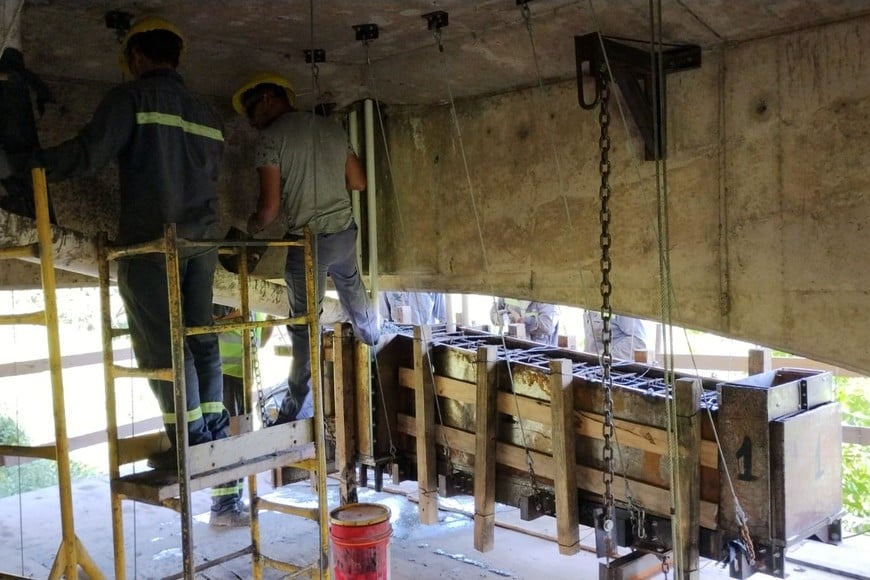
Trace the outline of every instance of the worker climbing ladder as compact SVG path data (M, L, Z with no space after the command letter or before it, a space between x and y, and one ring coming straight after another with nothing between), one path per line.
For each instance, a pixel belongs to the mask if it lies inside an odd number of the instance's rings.
M42 325L46 326L53 405L55 440L53 445L27 446L0 445L0 455L56 460L57 467L62 535L62 540L49 575L49 579L65 578L77 578L79 566L91 579L99 579L104 577L75 533L69 448L63 385L52 236L45 173L41 167L32 170L37 238L36 243L0 249L0 258L6 259L39 258L41 279L45 309L24 314L0 315L0 324L9 325L25 324Z
M110 248L103 235L99 244L99 257L112 513L115 557L115 579L126 578L122 505L124 499L172 508L180 512L184 578L193 578L197 572L248 554L252 557L252 578L260 579L266 567L290 574L306 573L311 577L327 577L328 561L326 459L321 385L320 330L315 304L316 296L311 234L307 231L303 240L191 241L177 238L175 225L167 225L163 239L124 248ZM146 378L174 382L175 409L186 409L184 365L184 341L188 336L225 331L242 331L246 412L250 414L252 408L251 329L287 324L306 324L310 335L314 418L249 431L203 445L188 446L186 413L179 413L176 428L179 472L147 471L121 476L121 466L143 459L167 444L164 433L119 438L114 382L123 378ZM138 255L165 254L173 367L165 369L142 369L116 365L113 356L112 339L128 331L112 327L109 294L111 261ZM179 271L179 250L190 248L210 249L221 245L221 251L239 253L240 321L223 322L203 327L185 327L182 316ZM302 246L304 250L307 294L307 314L297 317L260 321L250 320L247 255L249 248ZM240 550L199 563L195 562L191 496L193 492L247 476L251 511L251 543ZM317 559L307 565L295 565L261 553L259 511L268 510L315 520L319 525L319 547ZM271 501L258 495L256 474L289 465L315 471L318 496L318 507L304 508Z

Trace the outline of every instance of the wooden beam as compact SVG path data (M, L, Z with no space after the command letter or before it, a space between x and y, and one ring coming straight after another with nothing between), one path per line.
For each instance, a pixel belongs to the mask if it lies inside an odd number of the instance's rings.
M678 457L676 478L677 486L676 493L677 501L673 520L675 560L677 567L676 572L682 580L698 580L699 576L700 481L700 463L699 456L701 436L701 383L696 379L679 379L675 382L674 393L675 399L677 451Z
M554 488L557 519L557 538L560 555L572 555L580 552L579 523L579 512L577 499L576 462L575 444L576 440L576 431L574 425L574 393L571 361L567 359L550 360L550 376L553 458L555 465Z
M494 549L496 477L496 452L498 412L496 404L497 386L496 366L498 350L497 346L489 345L478 347L475 427L474 492L475 509L474 520L474 548L482 553Z
M747 372L749 376L770 371L772 363L771 352L769 349L751 349L748 351L747 366Z
M849 425L843 425L843 443L870 446L870 427L853 426Z
M354 374L354 341L351 324L335 324L333 344L333 361L335 400L336 465L339 472L339 483L340 505L358 502L356 479L356 436Z
M624 445L660 455L667 455L667 434L665 430L620 419L616 419L614 423L620 445ZM549 426L551 418L548 402L529 397L503 392L499 392L497 402L499 412L516 417L518 412L522 420L533 420ZM455 400L470 405L475 405L476 397L473 383L458 380L441 376L435 376L435 392L439 396ZM603 415L582 411L575 411L575 426L577 434L596 439L603 439ZM715 442L704 440L701 444L700 454L702 466L718 469L718 452ZM412 369L401 368L399 372L400 385L412 389Z
M438 479L436 461L435 428L435 396L433 380L434 371L431 364L429 346L426 334L427 328L415 325L413 345L413 382L415 389L417 470L419 495L419 519L422 524L434 524L438 522Z
M354 399L356 406L355 416L357 449L360 461L371 461L374 457L373 424L373 396L372 392L370 347L364 343L355 340L352 342L354 353L355 378L354 389ZM361 485L366 486L361 480Z
M651 513L666 516L670 515L671 505L670 494L668 490L630 479L629 484L635 502L641 505ZM446 443L452 450L468 453L474 453L474 434L436 424L435 435L438 440ZM528 469L523 448L498 442L496 454L498 463L524 472ZM577 488L596 494L603 494L603 487L602 471L577 464ZM537 475L553 482L554 474L553 460L551 456L534 451L530 451ZM713 530L717 530L718 504L701 500L700 504L701 516L701 526ZM398 417L398 431L416 437L415 418L401 413ZM613 493L617 500L626 501L623 485L614 485Z

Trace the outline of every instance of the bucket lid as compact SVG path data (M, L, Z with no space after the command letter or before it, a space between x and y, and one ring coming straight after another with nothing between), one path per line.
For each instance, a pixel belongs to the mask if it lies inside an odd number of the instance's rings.
M333 509L330 513L330 522L335 525L355 527L367 526L377 524L389 520L391 513L390 509L386 506L380 504L370 503L352 503Z

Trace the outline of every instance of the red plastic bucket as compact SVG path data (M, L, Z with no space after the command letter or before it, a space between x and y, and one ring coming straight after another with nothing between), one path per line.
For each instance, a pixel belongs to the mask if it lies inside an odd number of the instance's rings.
M333 580L390 580L390 557L389 546L392 529L390 523L390 511L388 507L379 504L367 503L356 503L339 507L330 512L331 568Z

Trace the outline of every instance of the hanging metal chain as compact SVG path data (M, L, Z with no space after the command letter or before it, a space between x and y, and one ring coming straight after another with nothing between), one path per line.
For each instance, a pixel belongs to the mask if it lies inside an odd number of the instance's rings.
M601 182L599 191L600 203L600 221L601 229L600 242L601 258L600 262L601 276L600 292L602 299L601 315L603 324L602 333L602 352L601 359L604 394L603 446L604 520L604 530L609 533L613 529L614 514L614 500L612 486L614 477L613 456L614 423L613 414L612 381L611 371L612 363L611 345L612 339L611 321L612 309L610 302L612 287L610 280L611 263L610 254L611 243L610 224L611 216L609 203L611 192L609 182L610 170L609 155L610 145L609 130L610 118L608 110L609 98L609 87L606 69L599 72L600 92L600 107L599 120L601 131L599 143L601 160L600 165Z
M265 398L262 386L262 382L260 369L258 351L259 349L257 335L257 329L252 328L248 330L250 334L252 376L254 380L254 385L257 390L257 396L261 420L261 426L265 427L267 424L267 415L265 405Z

